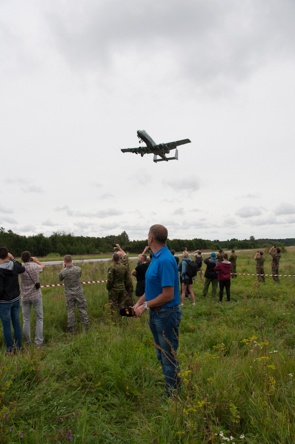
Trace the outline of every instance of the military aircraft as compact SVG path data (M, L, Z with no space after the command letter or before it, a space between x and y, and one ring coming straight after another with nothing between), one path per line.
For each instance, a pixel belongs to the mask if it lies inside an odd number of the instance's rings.
M139 154L143 157L146 154L150 154L150 153L154 154L153 161L157 163L161 161L178 160L178 153L177 146L192 142L188 139L185 139L166 143L156 144L154 140L148 135L146 131L142 130L138 130L137 135L141 142L145 142L146 146L135 148L124 148L120 150L124 153L129 152ZM166 154L169 154L172 149L175 149L174 157L166 157Z

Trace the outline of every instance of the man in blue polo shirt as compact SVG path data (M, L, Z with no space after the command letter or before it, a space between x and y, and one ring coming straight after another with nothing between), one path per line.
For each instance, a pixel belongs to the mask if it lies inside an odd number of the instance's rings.
M145 294L140 297L134 308L136 315L141 316L145 311L149 310L149 325L154 338L156 349L157 357L160 361L165 379L165 390L169 397L180 389L179 364L177 360L177 354L179 338L179 327L181 319L180 298L178 278L178 268L174 257L169 250L166 244L168 236L167 228L162 225L157 224L150 227L148 238L148 245L153 253L151 262L146 273Z

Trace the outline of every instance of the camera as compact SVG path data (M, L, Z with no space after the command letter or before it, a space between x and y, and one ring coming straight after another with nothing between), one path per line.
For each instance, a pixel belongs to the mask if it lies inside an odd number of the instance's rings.
M134 311L133 307L129 306L130 307L125 307L120 309L120 314L121 316L132 317L136 316L136 315Z

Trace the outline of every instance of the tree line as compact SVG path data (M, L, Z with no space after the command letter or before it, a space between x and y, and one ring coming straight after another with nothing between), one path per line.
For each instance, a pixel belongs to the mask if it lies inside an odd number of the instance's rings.
M142 252L147 243L147 240L130 240L128 234L124 231L118 235L110 235L105 237L75 236L72 234L61 233L57 232L47 237L41 233L36 235L29 236L19 235L10 230L5 230L2 226L0 229L0 246L6 246L11 253L16 256L20 256L23 251L29 250L32 255L40 257L57 254L61 256L66 254L77 255L97 254L108 253L112 251L115 244L119 243L126 252L138 254ZM179 252L183 251L185 247L191 252L197 249L204 250L235 249L239 250L243 249L268 248L273 245L282 247L295 245L295 238L279 239L256 239L252 235L249 239L239 240L234 238L226 241L213 240L209 240L197 238L189 240L177 239L168 239L168 244L169 248Z

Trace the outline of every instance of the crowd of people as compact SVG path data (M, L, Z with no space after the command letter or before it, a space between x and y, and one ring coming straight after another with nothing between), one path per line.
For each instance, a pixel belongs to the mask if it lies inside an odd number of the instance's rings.
M27 344L31 345L31 311L34 310L36 320L34 344L38 347L44 347L43 328L43 305L41 288L39 275L45 267L41 262L28 251L24 251L21 255L22 264L16 260L6 247L0 247L0 316L2 324L7 355L12 355L17 351L22 350L22 343L23 335ZM83 289L80 282L81 272L81 268L73 265L71 255L66 255L59 275L59 279L64 282L65 293L68 318L68 328L73 334L75 329L75 309L78 308L81 322L87 331L89 326L89 322L86 305L86 301ZM21 328L20 321L20 309L22 309L23 328Z
M237 277L237 255L233 249L229 255L221 250L210 253L209 257L204 259L200 250L193 251L193 260L185 248L181 262L174 250L170 251L167 246L168 230L163 225L157 224L150 227L148 235L148 244L139 256L137 266L131 272L127 253L117 244L115 245L112 263L108 269L107 285L109 304L113 313L122 313L122 306L129 307L126 313L139 317L149 311L149 324L154 340L157 357L162 367L167 395L171 396L180 390L179 364L177 358L180 324L182 315L181 308L184 304L187 295L195 305L195 295L193 291L193 281L199 277L203 285L203 297L207 296L211 284L212 296L216 297L219 289L219 302L222 303L224 290L229 303L231 279ZM26 250L21 255L22 263L15 260L5 247L0 247L0 314L7 354L11 354L22 348L22 330L20 324L20 307L22 308L23 326L23 334L27 344L31 344L31 330L30 319L31 309L35 311L36 323L34 343L38 347L44 346L43 333L43 313L42 296L39 275L46 266ZM82 269L74 264L71 255L65 255L59 276L59 280L64 282L66 304L68 320L68 331L75 333L75 310L78 309L81 323L87 332L89 328L89 320L85 295L80 281ZM272 258L272 275L275 282L279 282L279 263L281 256L281 250L274 246L268 251ZM264 258L263 251L257 251L254 257L258 282L264 282ZM135 295L138 300L134 303L134 288L132 278L136 279ZM203 277L202 269L203 262L207 266ZM11 323L14 331L14 340L12 334Z

